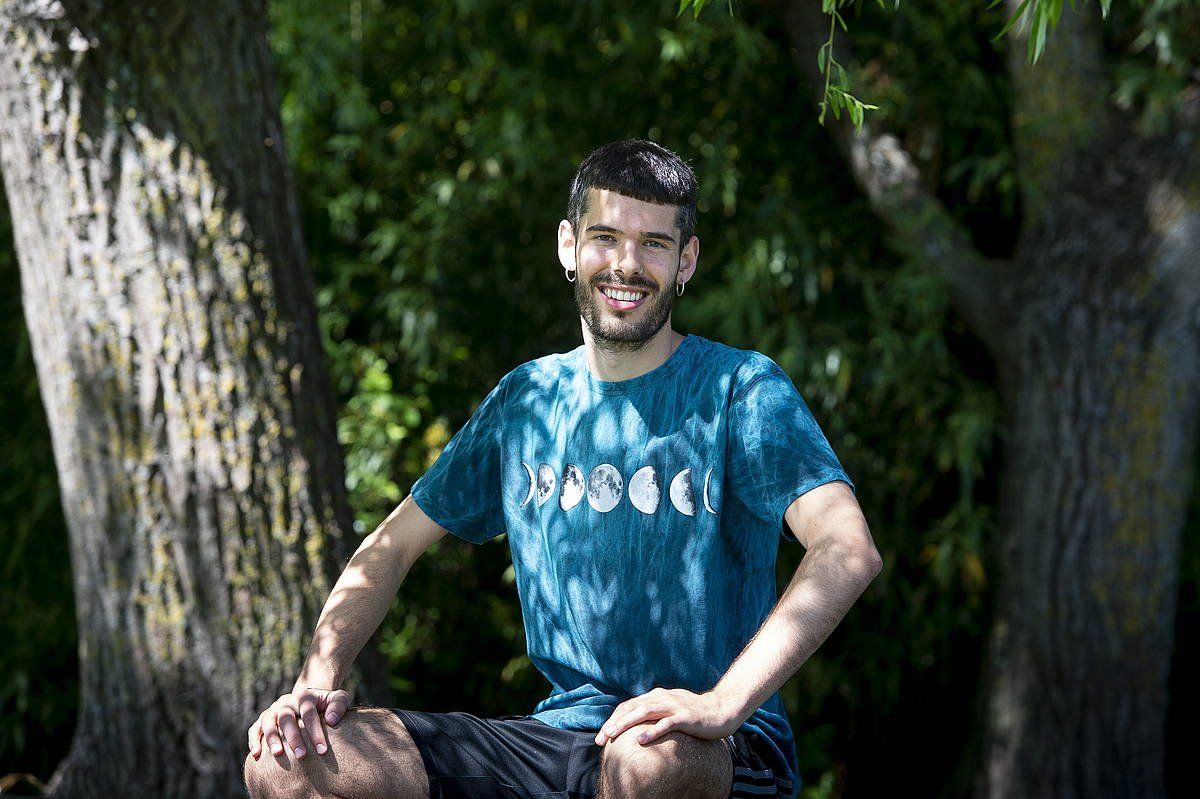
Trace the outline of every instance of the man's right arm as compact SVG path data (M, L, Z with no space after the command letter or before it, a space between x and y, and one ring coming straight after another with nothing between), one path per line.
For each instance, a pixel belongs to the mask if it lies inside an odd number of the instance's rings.
M412 565L428 547L443 537L447 532L430 519L409 494L370 535L366 536L337 581L320 615L308 653L293 690L311 687L333 690L339 688L358 654L385 617L393 599Z
M446 531L429 518L409 495L359 546L336 583L321 612L307 656L291 693L281 696L255 720L248 732L250 754L257 759L264 743L276 756L282 753L282 740L286 740L298 757L304 757L303 742L297 720L301 718L319 755L327 749L319 717L325 715L328 724L336 724L349 705L350 696L339 688L359 652L382 621L411 566L428 547L446 535Z

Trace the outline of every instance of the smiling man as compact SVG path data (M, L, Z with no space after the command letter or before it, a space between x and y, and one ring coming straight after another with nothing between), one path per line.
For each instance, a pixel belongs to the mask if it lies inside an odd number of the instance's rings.
M630 140L602 146L580 164L558 232L558 254L581 318L582 346L524 363L503 377L404 500L355 553L325 606L299 679L250 726L246 781L253 796L421 797L713 797L795 797L800 788L793 734L777 690L820 645L883 566L849 479L792 381L770 357L671 329L672 306L697 271L696 179L677 155L650 141ZM552 688L531 714L490 719L459 711L442 713L351 706L340 681L379 622L415 559L446 532L476 544L507 532L531 657ZM774 566L781 538L804 546L806 553L782 597L777 597Z

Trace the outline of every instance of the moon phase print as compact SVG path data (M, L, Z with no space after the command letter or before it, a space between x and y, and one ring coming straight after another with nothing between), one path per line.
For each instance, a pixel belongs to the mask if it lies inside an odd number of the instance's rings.
M536 480L532 469L529 464L522 461L522 465L526 470L529 480L529 485L528 492L524 500L521 502L520 507L524 507L535 494L537 486L536 485ZM541 503L539 500L539 506Z
M703 503L706 510L710 513L716 515L716 511L710 503L709 484L713 469L710 467L705 476L703 491Z
M661 488L657 472L652 466L644 466L635 472L629 482L628 493L631 504L638 510L645 514L650 515L656 512L661 498Z
M621 500L623 493L623 482L620 472L610 464L600 464L592 470L588 478L587 492L589 504L598 512L606 513L614 509Z
M685 515L695 516L696 510L694 493L690 479L691 469L689 468L678 473L670 484L669 495L672 503L676 510Z
M567 463L559 477L552 466L544 462L539 464L536 473L528 462L520 461L529 482L529 488L519 507L524 507L536 496L536 507L542 507L557 491L561 510L567 511L579 505L585 495L591 508L601 513L607 513L617 508L627 493L631 506L643 514L652 515L658 511L662 501L662 482L658 471L654 466L646 465L637 469L626 486L620 470L611 463L602 463L593 468L585 479L583 469L579 465ZM698 511L696 492L692 482L692 468L684 468L671 479L667 493L672 507L680 514L695 517ZM711 502L710 482L714 468L709 466L705 474L702 489L703 509L713 515L720 515Z
M567 464L563 471L561 478L560 501L560 508L565 511L572 509L581 501L584 494L584 478L581 469L574 464Z
M553 495L557 483L554 471L551 466L542 462L539 466L537 476L537 506L540 507Z

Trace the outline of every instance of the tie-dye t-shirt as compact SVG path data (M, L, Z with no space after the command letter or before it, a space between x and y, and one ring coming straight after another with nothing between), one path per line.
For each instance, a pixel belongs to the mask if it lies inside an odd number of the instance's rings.
M789 376L769 357L689 334L663 364L642 375L622 381L598 381L587 367L585 347L528 361L504 376L411 490L415 501L430 518L454 535L476 544L507 533L531 661L551 684L551 693L532 713L551 727L597 731L620 702L659 687L705 692L715 685L761 625L778 599L775 568L780 537L795 542L782 517L794 499L816 486L839 479L854 487ZM784 794L799 789L793 736L779 694L773 694L741 727L767 737L790 772L779 781Z

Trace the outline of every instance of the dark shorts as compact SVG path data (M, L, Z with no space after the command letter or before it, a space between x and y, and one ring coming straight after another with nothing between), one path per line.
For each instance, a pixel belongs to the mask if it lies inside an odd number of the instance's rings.
M429 782L431 799L592 799L595 794L602 748L594 743L595 732L557 729L530 716L512 715L485 719L463 712L438 713L393 709L407 728L421 754ZM793 786L779 763L773 768L774 753L768 744L756 734L738 732L724 740L733 760L734 776L730 797L791 797Z

